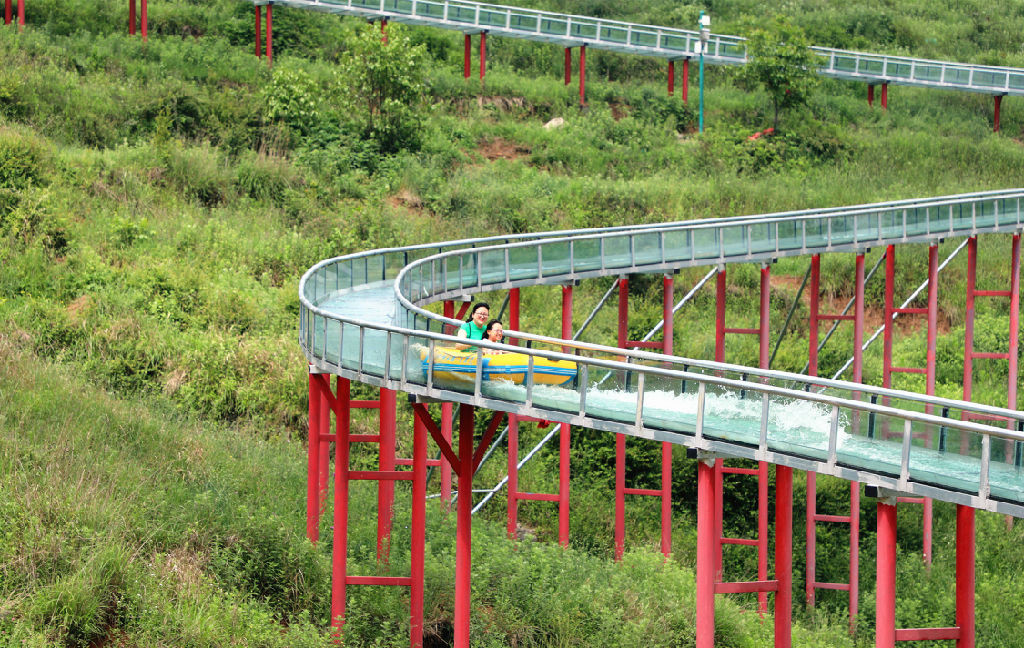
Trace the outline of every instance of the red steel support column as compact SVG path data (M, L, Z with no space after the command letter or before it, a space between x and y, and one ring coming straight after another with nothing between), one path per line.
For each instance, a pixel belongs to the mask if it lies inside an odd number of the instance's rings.
M675 62L671 60L668 63L668 71L667 75L668 87L668 95L670 96L674 95L675 73Z
M1019 323L1020 299L1020 274L1021 240L1020 234L1016 234L1012 237L1011 252L1011 273L1009 328L1009 360L1008 373L1009 377L1008 392L1008 408L1013 409L1017 408L1018 374Z
M956 648L974 648L975 644L975 512L973 508L963 505L957 505L956 546L956 624L960 631L956 643Z
M624 498L625 492L625 434L617 433L615 437L615 492L614 547L614 558L616 562L621 561L624 551L624 510L625 502Z
M776 532L775 555L775 578L778 584L775 594L775 646L779 648L787 648L791 647L792 603L792 556L793 534L793 469L781 465L776 467Z
M624 517L625 495L625 435L617 432L615 440L615 503L614 536L614 560L620 561L624 552ZM628 340L628 279L625 275L618 279L618 311L617 344L619 348L626 348Z
M333 636L340 637L345 618L346 606L347 553L349 492L350 444L350 419L348 415L350 404L350 380L339 377L337 383L337 397L340 411L345 415L336 417L337 439L335 445L335 464L332 561L331 624L334 629Z
M586 45L580 45L579 72L579 76L580 80L579 85L579 92L580 104L581 106L586 105L585 83Z
M695 626L696 648L714 648L715 611L714 604L715 598L714 585L719 576L715 568L716 541L715 543L716 512L714 467L703 460L699 460L697 470L697 544L696 579L696 622Z
M723 265L718 271L716 275L716 316L715 329L716 333L715 344L715 362L724 362L725 311L726 283L726 271Z
M886 250L886 255L883 324L883 368L882 387L891 389L893 339L894 289L895 265L895 245L889 245Z
M470 79L471 55L471 36L468 34L464 34L464 79Z
M814 376L818 375L817 361L818 357L819 315L820 267L820 255L816 254L811 256L811 272L809 292L810 306L809 311L809 375Z
M311 371L309 375L309 428L307 444L308 457L307 468L307 538L313 543L317 543L319 530L319 488L320 412L320 403L323 397L321 391L321 380L319 375Z
M273 60L273 52L272 41L273 37L272 26L272 12L273 6L269 4L266 7L266 27L265 31L266 43L265 49L268 65L268 66L272 66Z
M661 552L667 557L671 554L672 528L671 506L672 502L672 444L662 441L661 500ZM672 355L674 347L674 276L666 273L663 277L663 354Z
M386 16L381 19L380 25L381 39L382 43L387 44L388 42L388 33L387 29L388 25L388 20Z
M507 533L509 538L515 538L518 530L518 475L518 419L510 414L508 428L507 473L508 477L507 490Z
M1002 95L994 95L994 132L999 132L1000 128L1000 111L1002 98Z
M854 347L853 382L862 383L863 369L863 343L865 307L864 303L865 277L865 255L861 253L856 256L855 268L855 290Z
M396 461L396 391L388 389L380 388L379 432L380 436L378 465L381 472L394 472ZM382 479L378 483L377 561L385 564L389 562L394 500L394 480Z
M897 511L894 500L890 503L879 500L877 507L877 521L876 554L877 558L876 575L876 616L875 631L876 635L875 648L894 648L896 633L895 623L896 549Z
M262 36L261 32L262 12L261 6L257 5L254 7L255 13L255 53L258 58L262 58L262 45L261 40Z
M420 419L414 416L413 441L413 468L411 524L411 556L410 560L411 576L410 609L410 643L413 648L421 648L423 641L424 575L425 553L425 523L427 456L427 429ZM341 440L339 432L339 445Z
M330 442L329 437L331 430L330 418L331 414L331 405L329 401L331 394L331 374L321 374L321 383L323 391L320 400L319 448L318 452L319 458L319 467L318 520L326 509L327 498L329 490L330 470Z
M689 58L683 60L682 96L683 103L688 103L689 68Z
M129 35L136 35L136 11L137 5L136 0L129 0L129 27L128 31ZM11 8L10 0L7 0L6 7L6 23L9 24L10 12L10 6Z
M929 280L928 289L927 324L926 375L926 395L935 395L937 350L938 308L937 298L938 288L938 245L930 245L929 250L928 273ZM933 502L932 498L924 497L923 502L923 559L929 566L932 562L933 526Z
M816 600L816 523L815 519L816 513L816 473L810 470L806 475L806 513L805 536L805 601L807 609L814 609Z
M142 39L145 42L148 38L148 0L141 0L140 23L140 27ZM19 24L24 25L24 0L19 0Z
M480 80L483 81L485 76L486 64L486 46L487 32L482 32L480 35L479 55L480 59Z
M571 82L572 66L572 55L571 48L567 47L564 50L564 84L568 86Z
M887 96L888 84L884 82L881 86L881 105L883 109L887 109Z
M567 547L569 543L570 448L570 427L568 423L561 423L560 435L559 458L559 540L560 546ZM572 333L573 286L562 286L562 315L561 338L570 340ZM563 352L568 352L567 348L563 346Z
M12 0L5 0L4 25L11 25L12 15Z
M455 648L469 648L471 589L471 544L472 504L474 407L460 403L459 407L458 490L456 538L456 560L454 618L454 639L453 644Z
M977 242L977 236L969 238L967 249L968 253L966 291L965 326L965 346L963 384L963 400L970 402L971 398L973 375L973 350L975 311L976 272Z
M873 106L874 98L874 85L868 84L867 99L869 107Z

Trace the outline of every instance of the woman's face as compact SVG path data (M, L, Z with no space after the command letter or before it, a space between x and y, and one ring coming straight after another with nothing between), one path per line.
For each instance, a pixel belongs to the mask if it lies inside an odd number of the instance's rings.
M472 315L472 319L475 324L479 327L483 328L488 320L489 318L489 309L482 307L475 309Z
M501 342L503 338L503 329L502 325L495 323L492 327L487 333L488 339L493 342Z

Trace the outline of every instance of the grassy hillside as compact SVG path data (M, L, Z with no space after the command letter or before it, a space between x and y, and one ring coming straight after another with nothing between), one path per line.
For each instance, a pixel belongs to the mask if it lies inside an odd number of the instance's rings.
M561 51L556 47L492 38L486 82L462 80L460 34L392 26L388 48L360 21L279 8L275 13L275 68L252 56L252 6L238 1L152 3L148 44L124 36L124 6L93 0L31 0L26 32L0 32L0 321L0 645L326 645L330 542L312 548L303 539L305 364L295 340L298 277L321 258L372 248L500 233L737 215L1020 186L1024 108L1012 97L1003 103L1002 134L992 134L989 97L892 87L888 112L867 107L864 86L825 81L805 109L786 114L777 138L746 139L772 122L769 100L730 69L709 70L705 134L695 134L693 106L665 96L663 63L601 52L588 53L588 109L561 83ZM638 549L622 567L611 565L610 437L583 430L574 434L572 551L548 544L557 526L545 504L524 507L521 517L538 541L514 546L503 539L502 505L493 501L480 520L474 565L474 643L500 645L686 645L692 641L693 463L677 455L675 557L665 565L658 556L655 502L629 504L629 544ZM1022 66L1018 9L964 4L795 2L785 8L811 41L830 46ZM946 624L952 620L952 510L938 506L936 564L926 573L920 563L920 512L901 510L900 626ZM1023 646L1006 601L1020 600L1019 525L1007 533L1001 518L982 515L979 522L979 646ZM601 0L559 3L563 11L687 27L707 7L717 32L742 34L760 21L760 4L738 1L696 6L650 1L640 12ZM824 593L816 616L798 611L800 645L871 645L873 508L865 501L860 632L847 638L841 599ZM450 631L453 520L431 508L427 614L431 639L442 643ZM350 645L401 645L405 632L400 592L357 590L350 600ZM956 397L963 364L963 262L942 274L939 392ZM678 317L675 347L683 355L712 356L712 296L705 291ZM401 73L405 104L379 113L360 99L362 60ZM739 600L719 602L720 645L761 646L769 630ZM373 570L372 493L353 498L353 564L367 574ZM807 260L790 260L774 266L773 322L781 321L793 300ZM660 314L660 282L633 282L631 323L642 336ZM853 257L835 254L822 260L826 296L842 303L852 293ZM525 290L523 328L540 332L558 330L549 289ZM1006 238L983 238L979 280L988 288L1007 283ZM731 322L744 327L757 270L730 267ZM980 305L979 344L996 351L1005 338L1005 304ZM993 362L974 387L978 400L1004 405L1007 363ZM908 292L926 276L925 249L900 247L899 281ZM800 371L806 358L806 323L783 342L775 367ZM923 365L924 342L911 325L897 339L898 365ZM630 444L631 480L653 479L655 449ZM538 491L554 487L554 459L540 457L522 477ZM823 355L821 374L838 369L850 354L849 334L838 336ZM844 580L843 550L819 557L819 577ZM845 484L824 480L820 509L842 511ZM596 281L578 289L578 313L588 313L608 285ZM609 310L597 317L586 339L613 340L614 316ZM505 459L500 450L481 472L480 484L497 483ZM731 345L729 361L756 363L752 340ZM751 575L751 556L728 553L730 574ZM751 495L739 484L727 492L727 506L742 510ZM880 383L880 347L867 358L867 381ZM676 286L685 291L703 272L682 272ZM842 547L839 531L819 531L819 541ZM408 559L397 539L394 571ZM567 120L561 129L542 128L556 115ZM878 280L867 289L875 302L882 292ZM527 428L523 446L544 433ZM398 416L407 440L410 415ZM900 387L923 387L905 375Z

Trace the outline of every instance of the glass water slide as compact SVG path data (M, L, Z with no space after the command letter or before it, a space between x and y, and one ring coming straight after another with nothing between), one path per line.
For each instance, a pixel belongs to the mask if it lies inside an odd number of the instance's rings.
M856 251L893 244L922 243L1024 229L1024 188L837 208L674 223L488 238L373 251L324 260L306 272L300 283L300 342L313 369L430 399L461 403L686 446L708 454L753 459L831 475L891 490L1024 517L1024 412L784 372L763 370L507 331L528 359L523 384L492 379L485 370L484 348L509 348L480 341L475 376L453 383L434 373L432 350L454 344L456 338L443 332L454 321L423 309L429 303L485 291L567 283L603 276L669 272L684 267L768 262L781 257ZM575 361L578 371L573 380L557 387L534 381L534 365L542 359Z
M247 0L258 6L271 4L413 24L431 26L470 33L481 33L553 43L568 47L582 46L674 60L693 58L700 40L698 31L571 15L511 6L455 0ZM820 60L818 74L827 77L857 81L949 89L997 95L1024 95L1024 69L999 66L989 66L859 52L820 47L811 47ZM745 38L711 33L704 60L711 65L744 65L747 61Z

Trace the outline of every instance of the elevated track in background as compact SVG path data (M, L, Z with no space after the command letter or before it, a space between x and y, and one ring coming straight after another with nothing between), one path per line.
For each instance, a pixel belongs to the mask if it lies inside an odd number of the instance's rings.
M329 484L328 444L336 444L334 480L335 580L331 617L341 626L346 584L404 585L412 588L412 644L422 642L422 562L427 438L433 438L458 476L459 493L472 493L472 475L501 418L562 423L566 492L535 498L558 502L568 543L568 426L575 425L663 443L663 449L681 444L698 458L697 646L713 645L715 593L757 592L762 601L773 594L777 646L789 646L792 574L792 469L864 483L879 499L875 645L886 647L898 640L957 639L959 647L974 645L974 509L1024 516L1024 413L1016 411L1020 231L1024 228L1023 189L838 208L677 223L489 238L375 251L326 260L309 269L300 282L300 342L311 366L308 532L315 542ZM863 256L869 248L885 248L890 261L899 245L928 244L931 258L940 241L959 238L969 242L966 368L978 359L997 358L1010 362L1007 408L993 407L860 384L857 366L853 383L767 370L765 342L768 336L767 278L774 259L847 252L856 254L858 306L849 318L854 324L855 354L863 341ZM621 333L617 347L571 341L572 286L584 280L644 273L663 274L667 287L675 270L698 266L718 267L717 339L728 333L753 333L761 337L761 369L626 348ZM902 495L944 501L957 505L957 622L945 628L896 629L895 622L896 502ZM514 295L509 333L530 361L524 385L486 380L484 349L510 347L480 342L475 379L452 384L435 376L429 351L456 342L451 332L460 321L424 310L426 304L505 289ZM767 577L767 496L762 497L759 538L733 544L757 544L761 563L756 582L727 582L721 572L721 517L722 458L748 458L776 468L774 578ZM357 577L345 575L348 480L373 478L381 483L379 557L386 561L394 480L413 481L412 574L409 578ZM758 328L725 328L725 276L729 264L752 263L761 266L762 296ZM518 332L518 291L539 285L562 285L562 338ZM981 353L972 348L975 296L1010 298L1010 353ZM975 289L976 238L998 233L1010 234L1011 288L1003 291ZM471 497L458 497L455 643L468 646L470 521ZM381 434L372 439L348 438L348 416L354 404L347 397L350 379L380 387ZM415 398L413 471L398 470L394 450L394 394L400 390ZM450 427L432 420L427 403L456 403L461 429L472 429L476 408L496 412L478 448L471 435L460 435L456 448ZM532 370L541 359L572 360L578 365L578 379L557 389L533 383ZM352 440L380 443L381 470L355 476L346 468ZM934 261L929 261L929 320L933 319L938 284ZM920 369L934 386L934 338L929 325L929 367ZM671 348L671 298L666 298L664 352ZM633 493L671 497L671 473L661 489ZM856 572L851 564L850 599L856 600ZM510 523L517 493L510 483ZM761 490L767 490L767 470L762 468ZM812 318L829 319L812 305ZM966 395L973 374L965 373ZM887 302L886 319L896 311Z
M266 47L268 59L272 61L272 6L283 6L357 17L386 24L392 22L435 27L465 33L464 75L470 77L470 36L480 35L480 74L483 79L486 63L486 37L490 35L551 43L565 48L565 76L567 85L571 77L571 49L579 48L580 101L585 103L585 51L590 48L668 60L668 88L672 95L675 82L675 61L684 63L682 93L685 101L687 94L689 61L700 57L700 35L698 31L565 14L518 7L456 0L244 0L256 6L256 55L261 55L261 8L266 7ZM881 105L887 108L889 84L987 94L995 98L994 130L998 131L1002 96L1024 96L1024 69L861 52L814 46L810 48L819 60L818 73L822 77L867 83L869 103L873 103L875 86L881 86ZM711 65L743 66L748 62L746 38L710 33L702 61Z

